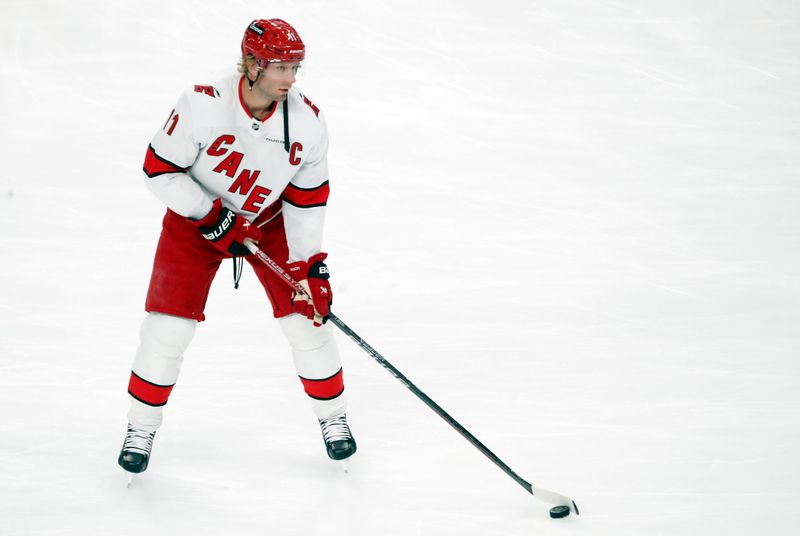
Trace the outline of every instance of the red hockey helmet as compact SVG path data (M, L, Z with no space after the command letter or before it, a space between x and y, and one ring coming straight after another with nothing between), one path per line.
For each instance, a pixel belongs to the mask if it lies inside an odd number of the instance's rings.
M243 58L252 53L260 68L264 68L266 63L277 62L301 62L305 56L305 46L299 35L291 25L280 19L258 19L251 22L245 31L241 46Z

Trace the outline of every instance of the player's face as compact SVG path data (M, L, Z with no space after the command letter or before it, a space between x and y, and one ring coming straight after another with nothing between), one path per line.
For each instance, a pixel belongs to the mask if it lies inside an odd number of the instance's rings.
M295 82L297 73L300 67L300 62L281 62L279 63L268 63L266 67L262 72L257 85L260 91L269 99L275 101L282 101L286 99L289 90Z

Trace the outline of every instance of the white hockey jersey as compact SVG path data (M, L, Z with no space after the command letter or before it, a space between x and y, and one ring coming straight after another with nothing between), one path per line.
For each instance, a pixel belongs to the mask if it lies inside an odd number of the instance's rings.
M184 92L164 125L154 136L148 148L144 164L145 181L149 189L173 211L185 217L200 219L210 211L214 199L220 198L225 206L257 224L267 221L282 211L291 261L304 260L321 250L322 233L329 190L327 160L328 135L324 118L320 110L294 87L288 92L289 142L285 144L283 103L276 103L268 116L262 120L254 119L245 106L240 93L248 90L242 76L237 73L212 86L198 85Z

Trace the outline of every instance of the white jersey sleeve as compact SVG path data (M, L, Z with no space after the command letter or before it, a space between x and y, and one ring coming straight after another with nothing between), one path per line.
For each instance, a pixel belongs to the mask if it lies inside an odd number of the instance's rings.
M178 214L195 219L200 219L210 211L213 200L211 195L185 171L196 161L201 146L196 140L194 129L190 93L184 92L164 125L154 136L148 148L143 169L147 186L165 205Z
M319 121L318 138L303 159L303 163L282 194L282 209L290 261L306 260L312 255L321 251L326 207L329 194L328 166L327 161L328 139L327 127L323 116L319 111L315 119Z

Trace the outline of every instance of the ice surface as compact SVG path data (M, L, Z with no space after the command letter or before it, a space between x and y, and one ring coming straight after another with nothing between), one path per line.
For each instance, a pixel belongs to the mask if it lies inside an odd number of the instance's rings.
M800 524L798 324L800 320L800 5L792 1L664 2L655 0L320 2L4 1L0 5L0 256L0 535L249 535L253 534L442 535L589 534L593 535L794 534ZM242 30L255 17L282 17L296 25L310 51L299 85L328 116L332 191L326 235L338 315L524 478L575 498L583 515L551 521L546 504L535 501L348 340L340 337L358 451L346 475L324 456L321 438L263 294L249 271L237 292L224 265L155 444L151 468L129 488L115 460L125 430L126 386L163 206L142 186L141 167L147 143L187 84L210 82L235 63Z

